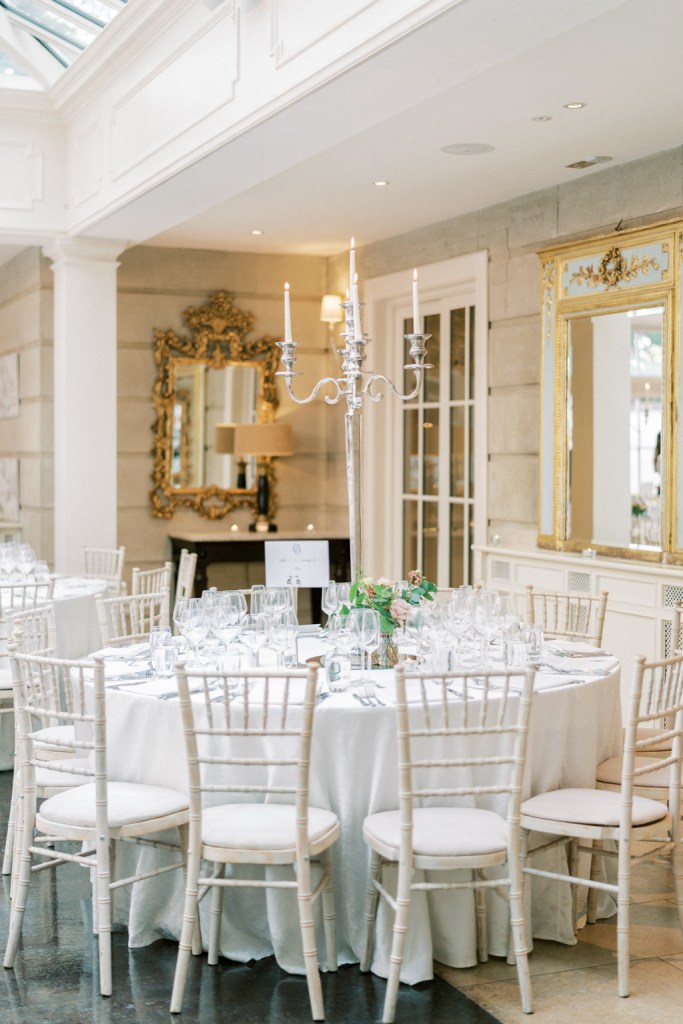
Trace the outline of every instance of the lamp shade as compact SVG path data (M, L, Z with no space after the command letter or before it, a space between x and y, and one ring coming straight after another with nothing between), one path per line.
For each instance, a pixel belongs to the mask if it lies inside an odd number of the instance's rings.
M231 454L235 452L234 444L236 424L232 423L220 423L215 425L214 430L214 451L219 454Z
M322 300L320 317L321 321L331 324L341 322L343 318L343 311L341 307L341 297L336 294L325 294Z
M293 454L292 431L290 424L281 422L274 423L240 424L235 425L234 451L240 455L269 456L273 457L288 456Z

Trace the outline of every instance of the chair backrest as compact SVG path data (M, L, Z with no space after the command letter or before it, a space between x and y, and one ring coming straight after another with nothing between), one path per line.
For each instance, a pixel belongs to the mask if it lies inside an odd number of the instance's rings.
M669 805L675 831L680 837L681 767L683 755L683 652L666 659L647 661L644 656L636 657L633 670L628 719L624 733L624 743L621 784L622 798L622 828L630 827L633 785L638 783L639 776L670 766ZM637 756L646 757L647 761L636 767Z
M12 641L17 645L17 649L23 653L38 653L56 655L56 635L54 602L50 601L43 605L18 612L12 616Z
M36 787L32 769L45 763L44 759L36 759L33 750L34 727L40 730L53 726L78 725L78 732L61 735L56 729L49 740L54 756L50 761L50 769L65 774L65 786L69 785L68 775L103 777L105 782L103 800L106 809L106 746L103 660L82 661L61 659L54 656L20 652L12 642L10 649L17 726L20 746L22 771L26 771L27 784ZM69 765L75 749L78 755L78 766ZM94 755L89 765L80 759ZM64 761L58 756L60 749L64 754Z
M472 671L439 675L431 673L405 673L403 665L396 667L397 719L402 856L411 856L413 807L421 803L476 806L495 811L518 825L534 675L533 669L527 669L523 676L506 670Z
M311 740L314 714L317 668L311 665L307 670L261 669L221 673L209 670L187 670L182 662L178 664L177 676L187 752L190 800L190 825L201 815L202 802L232 802L248 797L251 802L287 802L297 804L298 849L303 850L307 842L308 801ZM236 687L242 688L236 697Z
M155 593L162 591L164 589L170 589L172 581L172 573L173 567L172 562L168 561L163 566L149 570L142 570L137 567L133 569L132 576L131 595Z
M544 592L536 590L531 584L526 586L526 618L528 623L541 625L547 637L570 640L582 640L600 647L602 641L608 596L608 592L604 591L599 595L595 596L569 592Z
M119 596L122 589L122 578L125 555L125 545L115 549L84 547L83 551L84 563L84 577L107 580L108 585L109 596Z
M0 622L5 622L18 613L38 607L52 599L54 587L54 579L50 578L40 582L12 582L0 584Z
M196 552L190 554L187 549L182 548L179 560L174 602L174 612L179 600L190 598L194 595L194 580L196 568L197 556Z
M131 595L115 598L96 598L97 613L102 641L104 645L123 646L143 642L148 639L151 626L169 626L169 592L168 588L156 593Z

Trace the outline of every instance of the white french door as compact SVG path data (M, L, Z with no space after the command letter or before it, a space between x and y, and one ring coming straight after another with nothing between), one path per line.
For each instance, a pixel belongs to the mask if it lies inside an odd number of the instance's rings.
M368 410L364 443L364 493L363 532L368 568L373 574L404 578L409 569L418 568L440 586L455 586L479 579L472 548L486 541L486 349L487 327L486 294L486 253L468 256L418 268L425 332L431 335L428 345L428 360L432 365L415 400L404 403L387 394L380 408ZM403 275L394 274L368 282L369 309L378 355L387 354L389 366L379 367L374 359L370 369L390 373L396 386L406 393L412 389L413 375L402 370L407 358L407 344L400 339L413 328Z

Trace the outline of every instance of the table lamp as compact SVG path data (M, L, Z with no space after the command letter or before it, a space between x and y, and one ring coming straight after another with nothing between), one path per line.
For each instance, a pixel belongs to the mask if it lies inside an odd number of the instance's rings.
M292 455L293 451L291 426L287 423L273 422L274 423L237 424L235 428L234 449L238 456L256 456L258 461L257 498L257 519L249 528L258 532L276 532L277 526L269 519L270 489L268 472L272 458Z

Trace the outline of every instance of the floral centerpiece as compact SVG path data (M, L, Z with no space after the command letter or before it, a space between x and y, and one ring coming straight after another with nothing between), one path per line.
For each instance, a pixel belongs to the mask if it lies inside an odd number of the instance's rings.
M406 581L399 583L382 577L376 580L371 577L361 577L351 585L349 593L349 603L342 606L340 610L342 615L347 615L352 607L362 607L376 610L379 614L381 632L385 634L393 634L396 628L404 624L410 610L425 601L432 601L437 588L435 584L426 579L419 570L411 570Z

